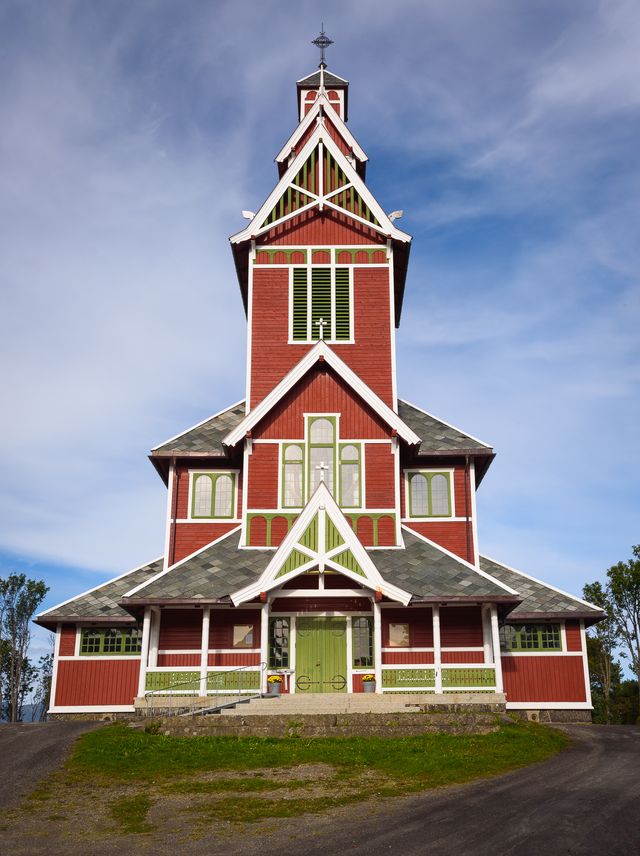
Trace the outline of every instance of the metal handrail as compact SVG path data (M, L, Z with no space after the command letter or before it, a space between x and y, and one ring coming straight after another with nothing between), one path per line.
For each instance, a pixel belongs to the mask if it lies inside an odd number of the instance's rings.
M176 695L180 696L179 688L190 687L185 693L188 698L188 704L168 707L163 710L163 715L180 715L213 709L201 707L200 700L208 698L210 690L209 683L210 678L220 687L223 682L227 682L228 676L234 675L251 670L256 672L259 668L260 680L260 685L257 691L242 689L239 681L237 688L229 688L227 694L231 697L237 696L239 701L241 696L248 698L259 697L261 694L262 676L267 667L267 663L263 661L258 664L245 665L234 669L230 669L220 674L206 677L205 694L200 696L202 677L172 683L164 687L152 690L146 690L144 696L145 705L143 712L145 716L158 715L158 709L149 706L149 701L156 696L171 695L177 690Z

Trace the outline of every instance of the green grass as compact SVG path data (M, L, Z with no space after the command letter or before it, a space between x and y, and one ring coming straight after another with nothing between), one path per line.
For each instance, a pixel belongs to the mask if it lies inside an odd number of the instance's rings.
M147 794L138 794L130 797L124 797L114 800L110 805L110 812L113 819L119 824L121 832L125 834L135 834L153 832L153 827L147 821L147 814L153 802Z

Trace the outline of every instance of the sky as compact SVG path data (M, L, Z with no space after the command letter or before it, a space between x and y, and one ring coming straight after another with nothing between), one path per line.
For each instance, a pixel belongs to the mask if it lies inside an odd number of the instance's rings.
M317 50L310 44L322 22L335 43L328 51L329 69L350 80L350 128L370 158L366 181L386 211L404 210L399 226L414 236L398 348L399 395L492 445L498 454L477 494L481 552L576 594L639 543L640 219L640 5L626 0L393 0L322 2L138 0L103 3L0 1L0 352L1 367L0 577L16 570L48 582L48 607L163 553L165 488L146 456L152 447L243 397L246 328L228 237L245 226L241 209L257 210L277 181L273 158L296 125L295 81L317 68ZM49 648L45 631L35 629L34 656Z

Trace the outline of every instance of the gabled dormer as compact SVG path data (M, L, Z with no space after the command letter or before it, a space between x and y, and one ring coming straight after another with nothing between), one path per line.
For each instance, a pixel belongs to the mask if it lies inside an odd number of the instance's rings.
M348 81L327 70L326 64L321 62L319 70L297 81L296 85L297 89L299 121L301 122L314 105L320 94L326 94L327 99L342 121L346 122L348 118Z

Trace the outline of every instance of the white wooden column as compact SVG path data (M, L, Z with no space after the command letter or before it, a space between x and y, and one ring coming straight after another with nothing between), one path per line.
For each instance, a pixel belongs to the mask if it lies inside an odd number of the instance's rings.
M266 693L268 688L267 681L267 667L263 668L262 664L268 665L268 633L269 611L269 605L267 601L261 608L260 652L261 674L261 692Z
M439 605L433 605L432 610L433 638L434 656L435 691L437 695L442 693L442 668L441 645L440 618L440 609Z
M382 633L381 610L380 604L374 598L373 603L374 633L374 653L376 688L376 692L381 694L383 690L382 685Z
M161 612L157 607L151 607L151 623L150 630L149 667L153 668L157 667L158 659L159 637L160 632Z
M485 603L481 607L482 626L483 634L484 662L485 664L489 664L493 663L493 654L492 635L490 609Z
M501 658L498 621L497 605L492 604L490 608L491 612L491 620L492 642L494 666L495 670L496 692L503 693L503 682Z
M289 667L290 671L289 678L289 694L296 694L296 617L292 616L290 619L289 640Z
M151 608L147 605L144 612L142 641L141 646L140 668L138 690L138 697L143 697L146 689L146 677L149 652L150 636L151 614Z
M210 607L205 607L203 610L202 624L201 645L200 674L200 685L199 696L207 696L207 681L208 659L209 640L210 618Z

